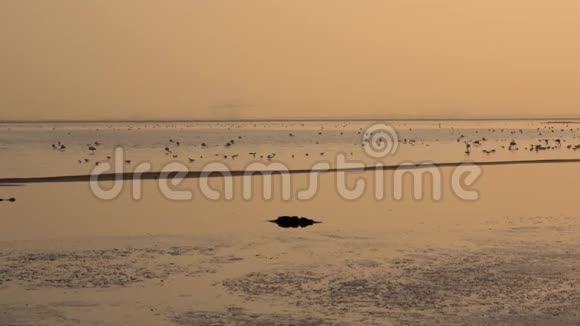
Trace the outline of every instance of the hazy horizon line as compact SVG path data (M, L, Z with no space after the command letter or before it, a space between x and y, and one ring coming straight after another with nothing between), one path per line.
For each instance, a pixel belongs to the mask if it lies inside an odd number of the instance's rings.
M580 116L574 117L514 117L455 117L451 118L439 117L404 117L384 118L374 117L364 118L360 117L354 118L345 118L341 117L331 118L254 118L232 119L8 119L0 120L2 124L11 123L146 123L169 122L191 122L195 123L204 122L294 122L342 121L511 121L518 120L541 121L551 121L563 122L566 120L580 120Z

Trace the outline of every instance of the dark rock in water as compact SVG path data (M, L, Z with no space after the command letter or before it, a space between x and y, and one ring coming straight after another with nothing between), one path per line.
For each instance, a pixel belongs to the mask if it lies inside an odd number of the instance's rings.
M273 220L268 221L276 224L280 227L287 228L292 228L305 227L310 226L317 223L321 223L322 222L315 221L304 217L292 216L281 216L274 220Z
M16 199L14 198L9 198L10 203L11 202L15 202Z

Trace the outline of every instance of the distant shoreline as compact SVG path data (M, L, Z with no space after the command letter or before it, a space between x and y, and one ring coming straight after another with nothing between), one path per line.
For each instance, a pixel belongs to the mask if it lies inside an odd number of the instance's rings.
M432 121L519 121L544 121L548 123L580 123L580 117L576 118L519 118L511 117L509 118L355 118L351 119L345 118L337 118L297 119L200 119L174 120L170 119L166 120L0 120L0 124L35 124L52 123L56 124L75 123L167 123L202 123L245 122L243 123L252 122L353 122L376 121L423 121L427 122Z

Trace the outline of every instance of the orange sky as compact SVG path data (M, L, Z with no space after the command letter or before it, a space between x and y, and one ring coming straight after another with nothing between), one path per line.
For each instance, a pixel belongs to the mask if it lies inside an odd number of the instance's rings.
M361 1L329 0L173 0L169 1L135 0L19 0L0 2L0 119L146 119L403 117L580 116L580 0L369 0Z

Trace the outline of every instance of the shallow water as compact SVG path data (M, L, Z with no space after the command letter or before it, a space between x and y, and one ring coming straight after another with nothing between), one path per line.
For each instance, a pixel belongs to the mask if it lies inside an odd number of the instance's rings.
M577 191L580 163L482 166L482 175L467 188L479 192L477 201L459 198L450 181L454 167L440 168L442 199L433 199L434 180L425 179L423 199L413 199L413 179L404 178L402 199L394 198L394 171L347 173L349 187L358 179L367 185L361 198L347 201L337 189L337 173L320 174L318 192L309 200L299 200L294 193L310 185L309 175L291 175L292 198L282 199L281 176L275 176L272 199L264 200L261 175L252 177L252 197L242 198L243 178L233 178L233 199L208 200L199 188L200 179L183 180L176 188L191 191L194 199L181 201L167 199L156 180L144 180L141 200L132 199L133 182L127 180L119 197L108 202L97 198L86 183L42 183L0 188L1 197L15 196L16 203L0 202L0 324L44 324L259 325L293 325L500 324L576 324L580 319L580 280L578 273L580 222ZM2 126L2 177L83 174L92 167L75 162L76 157L100 157L119 143L129 147L130 158L137 162L140 157L161 164L174 159L162 153L170 138L181 141L179 159L192 152L205 154L244 151L275 152L293 167L309 166L315 159L297 158L298 151L357 151L356 158L373 163L356 142L359 129L369 124L333 122L273 123L227 124L171 125L110 129L99 124L87 126ZM400 150L387 161L514 160L545 158L576 158L578 153L565 147L577 141L575 124L550 124L540 121L486 121L440 122L396 122L401 137L416 139L416 145L400 144ZM323 222L306 228L284 229L266 221L281 215L305 216ZM520 148L545 137L562 139L562 148L535 153ZM485 144L466 157L464 143L456 140L462 133L466 138L487 137ZM97 138L102 144L93 156L83 148ZM50 145L59 139L68 145L65 152L53 151ZM224 192L223 180L216 178L209 181L216 191ZM504 148L513 138L521 146L517 152ZM239 134L243 137L227 150L223 144ZM246 154L234 161L242 166L253 159ZM378 199L376 184L380 178L384 197ZM483 155L482 148L497 148L496 154ZM200 149L200 141L208 142L209 149ZM261 145L259 136L270 141ZM30 159L45 156L44 162Z
M89 174L97 162L107 162L107 156L112 156L115 148L120 147L124 149L124 160L131 160L130 164L123 164L124 171L132 171L139 163L150 162L154 170L161 170L164 165L170 162L178 162L191 170L200 170L209 163L221 162L231 169L243 169L253 162L281 162L290 169L307 169L319 162L326 162L335 167L337 153L344 153L348 161L362 162L366 165L383 164L400 164L404 162L440 162L518 160L528 160L556 158L580 158L580 151L566 149L568 145L580 144L580 131L578 121L566 121L558 123L551 121L511 121L483 120L477 121L377 121L245 122L186 123L70 123L0 124L0 178L15 177L35 177L82 174ZM386 123L396 131L397 150L383 158L370 157L362 144L370 137L364 133L368 126ZM543 151L528 151L527 146L539 144L557 148L556 139L561 139L561 148ZM465 155L465 141L472 142L478 139L482 145L473 145L471 155ZM509 151L509 144L513 140L518 143L519 150ZM51 145L59 143L66 145L66 150L54 150ZM87 148L96 142L100 144L94 153ZM496 149L495 153L487 154L482 151ZM233 139L233 145L225 147ZM270 160L267 155L275 155Z

